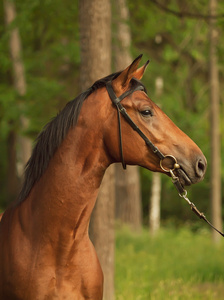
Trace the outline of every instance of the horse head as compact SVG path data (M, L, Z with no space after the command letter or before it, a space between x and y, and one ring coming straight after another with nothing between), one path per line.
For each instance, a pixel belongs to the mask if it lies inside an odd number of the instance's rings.
M134 60L132 64L116 76L107 86L108 93L111 101L111 105L114 113L109 115L105 124L105 138L108 151L115 162L122 161L124 166L126 164L139 165L152 171L170 174L168 170L174 169L182 185L189 185L201 181L204 177L207 163L205 157L199 148L184 132L180 130L160 108L149 98L143 85L140 81L149 62L146 62L143 66L138 68L139 63L142 56L140 56ZM178 169L173 168L176 162Z

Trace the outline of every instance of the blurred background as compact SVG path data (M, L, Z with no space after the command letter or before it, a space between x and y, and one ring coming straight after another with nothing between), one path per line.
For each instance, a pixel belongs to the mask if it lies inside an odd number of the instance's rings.
M188 1L184 0L79 0L28 0L0 0L0 193L0 211L4 211L9 204L16 198L21 187L24 167L31 153L32 146L38 134L46 123L70 100L86 89L98 79L128 66L134 58L143 53L142 63L149 59L150 63L142 81L146 87L150 98L188 135L197 143L208 159L208 168L204 181L187 189L189 198L222 231L223 201L224 162L222 158L224 118L223 111L224 44L223 40L224 24L224 3L213 0ZM101 208L100 198L92 218L104 218L106 227L101 239L110 234L111 249L112 264L116 266L115 272L109 269L108 281L112 281L106 288L106 299L170 299L222 299L224 278L223 243L217 235L210 232L209 228L193 214L184 200L180 199L169 178L137 167L129 167L125 174L119 165L112 169L103 184L108 190L108 210L111 214L107 217ZM92 240L96 239L101 229L92 225ZM195 266L191 260L193 255L197 256ZM208 269L203 266L205 261L210 265ZM187 256L185 251L189 251L191 258Z

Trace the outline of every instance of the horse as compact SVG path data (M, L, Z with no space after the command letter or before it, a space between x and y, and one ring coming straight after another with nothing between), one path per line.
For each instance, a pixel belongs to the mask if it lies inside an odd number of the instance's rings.
M199 182L203 179L206 169L206 159L197 145L171 121L167 115L148 97L146 89L141 80L148 62L139 68L141 54L124 70L110 75L97 81L87 90L68 103L60 113L46 125L38 137L31 156L26 166L23 185L19 196L3 214L0 224L0 300L40 300L49 299L102 300L103 295L103 276L100 264L93 245L89 238L88 229L90 218L105 171L111 163L120 163L141 166L152 171L170 174L167 170L172 169L183 186ZM178 163L178 169L173 168L174 161L173 156Z

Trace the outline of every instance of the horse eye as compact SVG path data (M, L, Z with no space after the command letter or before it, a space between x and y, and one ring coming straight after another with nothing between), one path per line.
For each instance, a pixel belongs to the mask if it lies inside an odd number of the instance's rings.
M153 116L153 114L151 110L147 109L145 110L144 110L140 112L143 116L147 117L148 116Z

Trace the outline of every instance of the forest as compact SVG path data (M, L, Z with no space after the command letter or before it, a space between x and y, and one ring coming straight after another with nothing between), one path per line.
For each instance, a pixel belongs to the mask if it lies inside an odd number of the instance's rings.
M59 0L0 0L0 143L0 213L17 198L23 181L23 171L39 132L64 106L100 78L124 68L138 55L143 54L142 63L151 60L142 80L147 89L148 95L172 120L182 130L195 141L207 158L208 165L204 180L198 184L187 187L188 198L222 231L223 206L224 161L222 152L224 127L223 110L224 48L223 34L224 30L224 3L213 0L188 1L184 0L121 0L117 1ZM194 215L185 201L180 198L170 179L164 175L157 176L144 168L137 168L129 175L123 175L120 165L116 167L111 176L114 190L108 192L108 199L114 194L115 204L106 208L114 211L116 228L121 228L123 223L133 229L136 235L143 227L147 232L150 225L150 210L152 211L153 186L159 185L159 210L157 226L163 228L189 229L188 235L205 231L206 238L210 239L208 226ZM88 7L101 7L105 7L109 12L102 22L103 26L96 28L91 24L91 15L88 11ZM104 30L109 41L106 50L100 44L91 52L90 40L97 40L98 30ZM102 67L97 65L97 58L105 55L109 64L108 73L101 72ZM119 296L117 291L117 299L164 299L162 295L156 295L151 298L141 297ZM118 232L118 244L116 252L119 260L120 245L125 238L122 230ZM93 220L104 213L100 208L99 198L99 212L96 206L93 216ZM93 224L90 234L95 239L96 229ZM99 69L94 74L91 65ZM109 22L109 34L105 29ZM169 299L195 299L193 298L171 298ZM212 241L218 241L216 235Z

